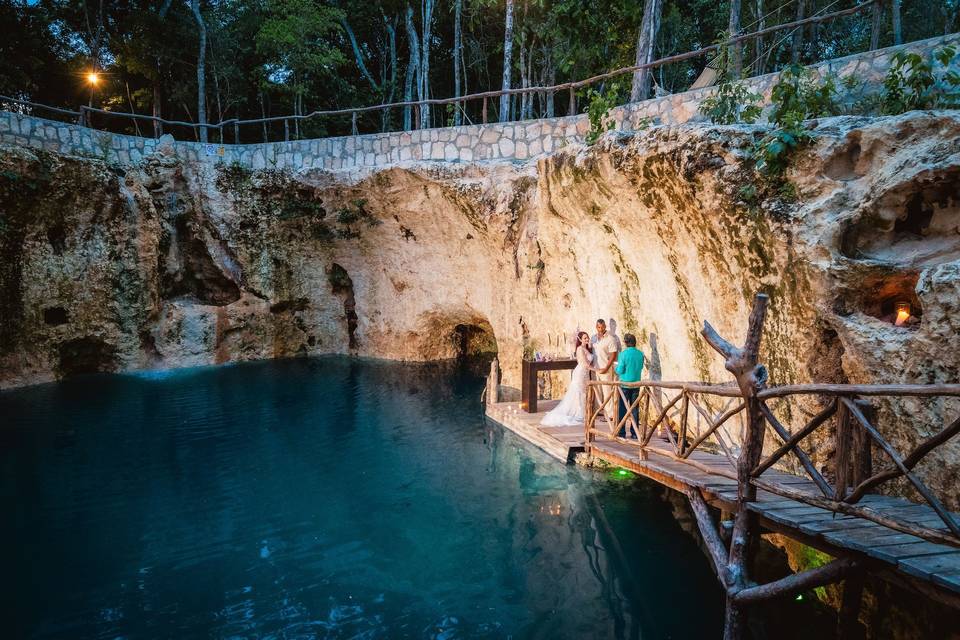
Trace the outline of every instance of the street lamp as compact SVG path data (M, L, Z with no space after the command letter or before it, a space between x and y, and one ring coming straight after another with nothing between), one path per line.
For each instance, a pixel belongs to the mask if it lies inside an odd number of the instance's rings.
M88 83L93 87L97 86L100 81L100 77L98 73L94 71L92 71L86 74L86 79Z

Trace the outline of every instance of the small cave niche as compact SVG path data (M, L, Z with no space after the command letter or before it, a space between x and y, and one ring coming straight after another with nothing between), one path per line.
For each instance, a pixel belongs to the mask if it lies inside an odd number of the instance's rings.
M353 350L357 348L356 330L358 325L358 316L356 310L356 303L353 282L348 273L342 266L333 262L328 273L328 280L331 286L332 293L342 300L347 327L349 348Z
M840 251L847 257L914 266L926 266L960 259L960 169L932 178L918 181L893 189L878 200L875 206L847 228L842 235Z
M44 323L51 326L57 326L65 324L69 322L69 312L64 307L58 306L43 309L43 315Z
M66 244L66 232L64 226L58 223L48 228L46 233L48 241L54 254L58 256L62 255Z
M59 345L58 351L59 359L57 370L61 377L66 377L83 374L115 371L117 366L117 355L115 347L98 338L89 336L67 341Z
M163 283L163 294L165 299L188 295L195 297L200 303L216 306L225 306L241 299L241 290L237 283L226 275L220 267L216 264L203 240L196 237L188 225L185 217L181 216L174 226L175 237L169 238L169 245L179 252L172 269L161 264L161 271L164 275Z
M915 329L919 327L923 313L921 302L916 293L916 287L919 277L918 272L880 274L864 278L862 285L854 292L849 292L843 301L838 301L834 309L843 316L857 310L902 329ZM902 312L906 314L899 318Z

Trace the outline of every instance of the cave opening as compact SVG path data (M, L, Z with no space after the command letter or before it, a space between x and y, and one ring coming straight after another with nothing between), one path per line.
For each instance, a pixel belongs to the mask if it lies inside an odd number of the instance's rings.
M347 329L348 344L351 351L358 347L356 332L358 324L358 315L356 311L356 301L353 281L346 270L340 265L333 262L327 275L333 293L342 301Z
M893 189L877 201L876 205L845 229L841 242L841 252L848 257L860 260L864 259L902 265L923 266L942 263L960 258L960 236L957 221L960 217L960 172L955 171Z
M43 315L44 323L53 326L57 326L65 324L69 322L69 313L64 307L58 306L43 309Z
M484 376L489 370L490 364L497 355L498 347L492 327L486 320L476 320L469 323L459 323L453 327L450 338L453 346L457 363L461 366Z
M59 345L58 353L59 357L58 372L61 377L67 377L82 374L116 371L117 365L117 352L115 347L96 337L88 336L67 341Z

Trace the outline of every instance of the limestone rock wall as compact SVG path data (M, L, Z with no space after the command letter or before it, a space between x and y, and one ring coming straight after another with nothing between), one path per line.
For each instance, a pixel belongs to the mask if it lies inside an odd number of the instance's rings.
M705 318L734 341L741 340L753 293L770 293L772 303L762 355L775 384L812 381L863 382L957 382L960 377L960 116L944 112L875 119L837 118L814 123L818 141L796 158L785 183L757 180L747 153L763 128L688 125L609 135L590 149L575 144L529 163L416 164L335 172L314 169L256 170L240 165L185 162L172 148L162 148L127 166L7 145L0 148L0 244L0 386L16 386L83 372L177 367L306 354L341 353L410 360L446 359L496 341L506 384L518 385L523 350L566 351L565 339L578 327L591 330L596 317L615 318L619 333L635 332L664 379L729 381L728 373L698 334ZM960 407L883 406L882 426L897 445L905 448L941 425L935 419ZM956 505L952 477L960 452L947 447L921 472ZM903 299L913 304L914 317L906 327L893 326L893 305ZM829 468L832 443L827 435L814 442L817 464ZM813 401L794 407L794 421L816 408ZM923 421L899 420L916 412Z

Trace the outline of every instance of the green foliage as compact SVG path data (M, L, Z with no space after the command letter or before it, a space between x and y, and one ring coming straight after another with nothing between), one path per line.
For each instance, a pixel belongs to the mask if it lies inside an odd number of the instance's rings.
M886 115L897 115L914 109L956 108L960 107L960 74L950 66L957 56L957 49L952 46L946 46L934 52L932 58L927 59L916 53L900 51L893 56L888 73L884 80L883 87L877 106L880 113Z
M620 91L620 84L615 82L610 84L606 91L602 93L591 88L588 92L587 96L589 103L586 111L590 122L590 130L586 136L587 144L592 145L606 132L615 129L616 121L611 117L610 112L618 103L618 95Z
M699 109L702 114L709 118L712 123L725 125L743 123L752 124L760 117L762 109L759 102L763 96L759 94L751 92L743 82L724 82L718 88L717 92L701 102Z
M257 50L268 62L266 81L288 85L294 94L303 95L311 78L332 76L331 71L346 60L343 52L337 47L334 37L339 31L339 20L344 16L340 10L311 0L268 0L267 5L267 17L262 23L256 37Z
M754 151L757 169L769 176L778 177L783 175L794 152L813 139L813 134L803 125L806 119L834 115L839 112L836 79L832 74L822 78L814 71L795 64L783 71L771 91L772 109L769 120L776 126L756 144Z
M754 150L757 169L764 173L777 176L782 175L788 165L793 152L813 139L813 135L804 127L803 121L794 114L786 114L779 125L762 138L757 144Z
M822 78L816 71L797 65L792 65L782 71L778 80L771 92L772 111L770 115L770 121L779 124L784 122L837 115L838 111L836 79L832 74Z

